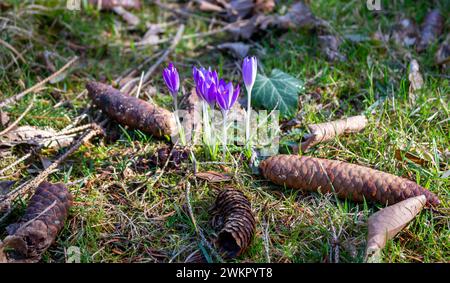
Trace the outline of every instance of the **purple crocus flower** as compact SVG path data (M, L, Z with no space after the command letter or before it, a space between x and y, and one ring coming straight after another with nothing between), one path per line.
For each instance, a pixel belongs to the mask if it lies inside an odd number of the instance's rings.
M236 88L234 88L232 83L231 82L227 84L224 80L220 80L219 85L217 88L217 94L216 99L217 103L223 112L227 112L232 108L235 103L240 92L240 88L238 84Z
M173 62L169 63L168 67L163 70L163 77L166 84L170 92L173 96L176 96L179 90L180 86L180 82L178 72L176 68L174 67Z
M256 57L245 57L243 61L242 68L242 72L243 78L245 85L248 90L252 88L254 84L256 78L257 68L257 61Z
M196 85L196 91L199 96L212 107L214 106L216 100L216 96L217 88L219 82L218 79L218 75L216 71L212 71L211 68L206 69L202 67L198 69L195 67L193 67L193 73L194 81Z

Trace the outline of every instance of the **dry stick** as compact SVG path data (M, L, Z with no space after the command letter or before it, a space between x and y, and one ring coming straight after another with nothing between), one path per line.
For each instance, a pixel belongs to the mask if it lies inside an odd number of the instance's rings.
M15 121L2 131L0 132L0 136L1 136L7 133L13 129L28 113L32 108L34 106L34 102L31 102L29 106L26 109Z
M11 45L7 42L1 39L0 40L0 44L4 46L13 52L16 56L18 58L24 63L26 63L25 59L23 57L20 52L19 52Z
M79 148L83 144L88 141L95 136L103 132L102 128L97 124L93 129L86 133L75 142L73 144L69 150L62 155L54 162L37 176L33 180L28 183L21 185L11 192L0 198L0 203L4 203L6 201L10 201L18 196L18 195L23 194L36 187L43 181L47 178L49 174L61 164L65 159Z
M224 262L222 258L211 245L204 235L204 234L201 228L197 226L196 220L194 216L190 200L190 182L188 181L186 186L186 190L185 195L186 193L186 198L189 215L194 226L195 230L197 234L201 239L201 240L205 246L209 249L220 262Z
M74 57L59 70L40 82L38 83L32 87L18 94L4 100L0 102L0 108L1 108L14 102L17 101L29 93L30 93L41 87L49 81L57 77L67 69L75 62L78 60L78 57Z
M184 24L181 24L178 29L176 34L170 46L169 47L157 61L152 65L144 76L143 79L143 87L147 86L147 81L148 81L150 77L159 65L167 58L169 54L173 51L180 41L185 28Z
M167 58L169 54L173 51L180 41L185 27L182 23L179 27L177 32L173 39L172 43L169 47L149 69L141 80L142 80L142 87L145 87L149 85L148 81L153 73L160 64ZM121 89L121 91L125 90L127 87L135 83L141 79L139 78L134 78L125 84ZM131 96L137 88L133 88L132 90L127 93Z
M186 39L199 38L208 36L212 35L226 31L231 28L231 25L229 25L218 29L212 30L205 32L198 33L186 35L181 37L181 39L185 40ZM157 41L150 43L135 43L134 45L139 47L143 47L157 45L168 42L172 39L170 38L164 38Z
M61 101L57 103L53 106L53 108L57 108L61 106L63 106L69 103L71 101L70 99L68 100ZM80 98L88 93L86 89L85 89L76 96L75 99L76 100Z

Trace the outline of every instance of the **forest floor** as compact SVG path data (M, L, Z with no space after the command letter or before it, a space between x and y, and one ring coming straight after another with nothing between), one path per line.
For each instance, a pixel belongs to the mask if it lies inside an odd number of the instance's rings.
M274 185L253 173L247 162L241 158L239 148L232 148L236 162L211 162L201 147L194 149L198 171L226 171L233 176L232 182L212 184L194 177L193 165L188 159L177 168L151 165L150 159L169 142L109 122L106 137L96 137L72 154L48 177L49 182L66 182L75 199L68 221L56 241L43 257L43 262L65 262L68 247L79 247L82 262L183 262L186 257L203 245L189 214L186 196L186 183L190 182L190 201L197 224L209 240L214 236L209 212L218 188L231 185L244 192L251 202L256 221L256 232L250 248L234 262L362 262L364 258L368 217L384 206L371 203L358 203L316 193L304 193ZM383 262L450 262L449 175L450 121L449 72L436 65L434 57L440 42L435 42L422 53L417 53L413 47L402 47L391 41L366 40L378 31L386 35L399 18L408 17L420 24L430 9L437 8L445 15L450 13L449 1L382 1L382 11L369 11L363 1L306 1L314 14L327 21L336 32L347 37L339 49L346 61L329 62L321 51L316 33L304 29L281 31L268 28L244 42L251 45L250 53L257 56L261 70L268 74L275 67L305 82L305 90L300 94L296 125L282 134L284 139L298 142L306 131L306 125L367 113L369 122L367 127L359 133L339 137L330 142L318 144L305 154L316 157L340 160L362 165L413 180L436 194L442 202L441 214L426 209L394 239L389 241L383 252ZM173 100L168 94L161 75L162 68L172 61L178 68L185 92L189 92L193 85L191 65L213 66L228 79L241 83L241 95L245 96L239 68L242 61L215 47L220 43L234 41L227 32L203 36L196 35L219 28L207 21L211 14L195 11L196 16L183 17L146 0L142 9L133 12L142 22L131 30L118 15L93 8L70 11L59 1L22 1L8 0L0 5L0 39L10 45L0 44L0 100L17 94L49 76L77 55L78 59L61 78L1 110L14 122L33 101L33 106L19 124L60 130L74 122L85 110L87 115L79 124L91 123L99 113L86 95L81 95L87 81L96 80L112 84L115 79L144 62L143 67L133 76L138 78L168 49L180 23L185 23L184 37L151 76L149 85L140 91L140 98L152 101L170 110ZM37 155L7 171L0 180L29 181L67 149L43 149ZM412 58L418 61L425 85L416 94L415 102L410 100L408 70ZM149 46L135 46L148 28L145 22L161 28L160 38L170 40ZM0 224L1 239L6 235L5 227L19 218L27 204L26 197L17 200L12 214ZM27 148L1 149L0 169L26 154ZM292 1L280 1L276 8L283 13ZM447 18L442 38L450 30ZM53 68L44 59L44 53L49 55ZM59 107L59 101L70 101Z

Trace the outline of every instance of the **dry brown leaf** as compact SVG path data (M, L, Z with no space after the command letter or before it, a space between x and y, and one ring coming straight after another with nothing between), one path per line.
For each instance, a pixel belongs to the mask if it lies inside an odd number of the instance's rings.
M441 44L438 49L435 56L435 60L438 65L442 65L444 68L448 68L446 67L450 66L450 34L447 34L446 38L445 39Z
M420 35L420 39L416 47L417 51L420 52L424 51L428 46L436 40L442 32L444 24L444 19L439 10L435 9L428 13L422 26Z
M255 0L254 7L254 13L256 14L261 13L266 14L271 12L274 10L275 6L276 5L274 0Z
M321 142L328 141L333 139L337 136L344 134L353 133L358 132L365 128L368 122L366 117L363 115L358 115L360 116L355 116L330 122L309 125L308 128L310 132L305 138L307 139L301 144L302 151L305 151L309 148Z
M341 45L341 41L337 36L331 35L322 35L324 36L319 36L319 39L322 51L324 52L326 56L328 61L339 61L343 62L347 60L346 56L344 55L339 52L339 46Z
M400 161L403 161L403 156L414 163L419 164L417 165L425 166L429 164L430 163L429 161L422 158L409 152L404 151L399 149L396 149L395 152L395 158Z
M287 29L290 28L296 29L301 28L313 28L321 24L322 22L320 19L316 18L307 5L300 1L292 5L289 10L285 15L277 17L276 22L279 27Z
M227 6L226 5L228 19L233 22L237 20L243 19L249 15L250 15L254 8L254 1L252 0L231 0Z
M23 126L11 131L0 137L0 146L13 146L19 144L26 144L36 146L42 146L56 149L65 147L69 145L73 141L73 137L69 136L59 135L59 137L57 133L54 129L50 128L46 128L42 129L31 126Z
M368 220L368 235L366 251L366 261L373 262L379 261L382 249L386 246L387 241L395 237L422 209L426 202L426 198L424 194L419 196L413 197L387 207L371 215Z
M404 18L399 21L396 25L394 25L392 33L392 38L396 44L406 46L406 47L414 45L416 43L418 36L418 29L415 23L411 20L407 18Z
M199 178L207 181L212 183L223 182L232 180L232 176L225 174L213 171L207 171L205 172L198 172L195 176Z
M410 83L409 90L409 95L410 101L414 103L416 98L415 96L415 92L423 87L424 81L419 69L420 69L419 65L416 59L413 59L410 63L408 78Z
M220 49L223 49L229 51L231 54L240 59L240 58L244 58L248 54L250 47L251 46L242 42L226 42L228 43L223 43L218 45L217 47Z
M126 9L140 9L141 7L141 1L139 0L89 0L89 3L101 9L102 10L110 10L114 8L115 7L122 7Z
M194 2L198 3L199 7L199 8L201 11L210 12L223 12L225 11L224 8L214 3L212 3L216 1L211 2L206 0L197 0Z

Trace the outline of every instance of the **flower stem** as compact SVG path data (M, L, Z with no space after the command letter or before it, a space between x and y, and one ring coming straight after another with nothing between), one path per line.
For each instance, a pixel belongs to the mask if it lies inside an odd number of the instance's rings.
M226 159L227 145L227 113L225 110L223 113L223 161L227 160Z
M247 107L246 124L246 142L248 146L250 143L250 124L251 106L251 97L252 87L248 87L250 88L247 88L248 96Z

